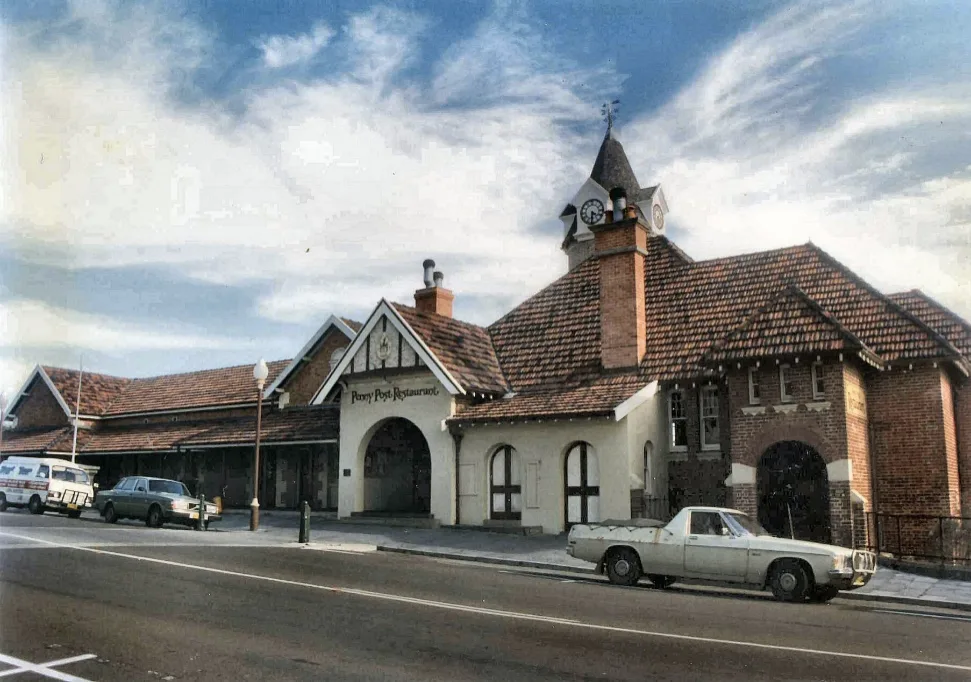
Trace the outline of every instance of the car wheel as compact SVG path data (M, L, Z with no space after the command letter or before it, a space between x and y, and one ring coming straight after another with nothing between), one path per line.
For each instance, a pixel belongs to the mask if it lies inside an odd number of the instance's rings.
M146 519L146 525L150 527L159 528L163 525L163 521L161 509L158 505L152 505L149 510Z
M771 579L771 587L773 594L778 601L792 602L803 601L806 597L810 587L810 579L804 567L795 560L782 560L774 568Z
M668 587L676 582L677 578L673 576L653 574L648 574L648 578L652 584L658 588L663 589Z
M835 587L828 585L824 585L816 588L810 596L810 601L817 603L824 603L828 602L837 596L838 596L839 590Z
M606 560L606 572L611 583L620 585L631 586L635 585L641 577L641 567L638 555L633 550L626 548L619 548L611 551Z
M118 516L112 504L109 504L105 507L103 516L106 523L112 524L118 522Z
M35 515L42 514L44 510L44 506L39 496L35 495L30 498L28 505L28 509L30 513Z
M6 497L4 493L0 492L0 512L5 512L8 508Z

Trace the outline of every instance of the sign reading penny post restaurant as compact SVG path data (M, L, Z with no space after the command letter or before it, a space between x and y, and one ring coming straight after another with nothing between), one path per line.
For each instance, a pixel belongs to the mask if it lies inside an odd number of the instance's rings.
M436 385L431 387L411 388L401 388L394 386L387 389L382 389L376 388L370 391L363 392L351 390L351 404L359 403L374 404L403 401L413 397L426 396L437 396L440 394L439 387Z

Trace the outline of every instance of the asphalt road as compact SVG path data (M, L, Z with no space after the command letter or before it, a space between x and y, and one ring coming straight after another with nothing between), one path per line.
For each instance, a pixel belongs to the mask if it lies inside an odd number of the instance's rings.
M508 680L971 680L971 616L938 610L837 600L827 605L786 605L758 593L615 587L596 579L378 552L349 553L267 545L234 546L219 535L180 530L108 525L59 517L0 514L0 675L19 666L29 670L10 676L13 680L71 679L98 680ZM37 665L69 658L69 662L38 672Z

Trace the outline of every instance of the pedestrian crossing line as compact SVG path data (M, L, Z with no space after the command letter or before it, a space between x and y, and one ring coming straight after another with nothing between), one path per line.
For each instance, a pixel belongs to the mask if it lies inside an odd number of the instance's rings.
M97 654L85 654L63 659L54 660L43 663L32 663L28 661L3 654L0 654L0 662L14 667L0 671L0 677L6 677L26 673L33 673L42 677L58 680L62 682L92 682L91 680L66 673L53 668L97 658Z
M64 549L68 549L209 573L323 591L335 594L352 595L372 599L515 620L538 622L600 632L609 632L676 641L686 641L740 648L869 661L920 667L971 672L971 665L962 665L933 661L880 656L867 654L761 643L655 631L585 622L580 620L452 603L360 589L324 585L192 564L170 560L146 557L86 547L55 543L44 540L35 540ZM0 531L0 535L26 540L30 537Z

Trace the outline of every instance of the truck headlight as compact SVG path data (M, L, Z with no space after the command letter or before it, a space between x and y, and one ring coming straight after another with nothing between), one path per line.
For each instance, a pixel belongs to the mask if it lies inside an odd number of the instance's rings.
M837 555L833 557L833 570L842 570L848 567L850 561L850 557L845 555Z

